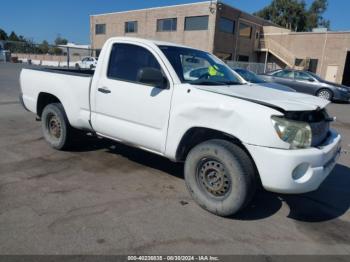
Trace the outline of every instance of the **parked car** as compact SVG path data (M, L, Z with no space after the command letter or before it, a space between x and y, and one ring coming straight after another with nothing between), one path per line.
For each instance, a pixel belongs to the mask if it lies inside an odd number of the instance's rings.
M89 132L152 152L178 162L184 162L184 176L187 187L194 200L203 208L218 215L229 216L236 213L248 204L254 193L257 184L261 182L264 188L273 192L298 194L316 190L333 169L340 153L340 135L330 127L330 119L325 108L330 102L319 98L294 92L286 92L254 85L248 88L227 65L213 55L206 52L169 43L133 38L110 38L103 47L95 72L88 70L50 69L34 68L21 70L20 81L22 93L20 97L24 107L35 114L41 123L44 138L55 149L66 150L76 143L75 139L82 131ZM186 80L183 73L206 64L207 70L195 80Z
M248 82L248 83L257 84L260 86L271 88L283 91L292 92L296 92L295 90L287 86L276 83L268 82L266 81L256 74L246 69L240 68L235 68L234 71L241 76L244 80Z
M94 57L85 57L80 61L76 62L75 67L78 69L94 69L96 67L98 59Z
M281 84L288 86L294 89L298 92L314 95L327 100L332 101L346 101L346 102L350 100L350 87L334 83L329 82L323 79L317 75L313 73L307 71L303 71L288 69L284 69L271 72L261 76L264 80Z

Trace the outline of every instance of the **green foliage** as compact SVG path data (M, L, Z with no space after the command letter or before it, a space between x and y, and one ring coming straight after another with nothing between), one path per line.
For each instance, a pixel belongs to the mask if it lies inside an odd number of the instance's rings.
M0 28L0 40L7 40L8 38L8 36L6 32Z
M316 27L330 27L330 21L323 18L322 14L323 15L326 10L328 6L328 0L314 0L308 9L304 0L272 0L271 4L259 11L254 14L265 19L270 21L276 24L294 31L310 31Z
M55 46L51 46L45 39L41 44L36 44L30 39L24 37L20 35L18 36L13 30L8 36L5 31L0 28L0 40L8 41L5 45L5 49L9 50L13 53L23 53L42 54L63 55L63 50L56 46L59 45L66 45L68 42L68 40L59 36L55 39L54 44Z
M50 48L48 43L45 39L38 47L40 53L42 54L46 54L48 53Z
M56 46L57 45L65 45L69 42L68 41L67 39L60 37L62 36L57 36L57 37L54 42Z
M7 40L12 41L20 41L20 39L16 34L14 31L12 31Z

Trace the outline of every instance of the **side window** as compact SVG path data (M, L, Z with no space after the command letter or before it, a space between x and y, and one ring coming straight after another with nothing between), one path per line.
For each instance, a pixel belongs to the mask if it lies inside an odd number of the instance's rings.
M308 81L311 77L312 79L312 77L305 73L301 72L295 72L295 77L297 80Z
M136 45L119 43L113 45L112 50L110 57L107 75L109 78L113 78L121 80L134 82L138 82L138 76L141 69L146 68L152 68L162 70L158 62L151 52L144 48Z
M284 70L280 71L274 74L273 76L277 77L286 78L293 79L294 77L294 72L289 70Z

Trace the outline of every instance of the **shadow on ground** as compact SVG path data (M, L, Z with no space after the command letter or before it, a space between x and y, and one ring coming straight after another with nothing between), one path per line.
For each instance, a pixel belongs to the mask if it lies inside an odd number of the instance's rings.
M346 166L338 164L333 171L317 191L306 194L294 195L286 195L270 193L260 188L249 206L241 212L233 217L233 219L240 220L260 220L271 216L278 212L284 202L289 206L290 210L288 217L296 221L309 222L320 222L332 220L339 217L347 212L350 206L350 169ZM109 153L119 155L132 161L145 166L162 171L166 173L179 178L183 178L183 164L175 163L165 158L142 150L133 148L107 139L102 139L91 136L84 139L84 143L78 143L81 145L72 151L81 152L93 151L102 149Z

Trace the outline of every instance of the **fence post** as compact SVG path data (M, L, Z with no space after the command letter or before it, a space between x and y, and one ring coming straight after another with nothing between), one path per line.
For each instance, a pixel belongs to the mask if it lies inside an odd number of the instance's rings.
M264 74L265 74L267 69L268 55L268 50L266 50L265 62L264 69Z
M70 49L71 48L67 47L67 66L69 70L70 58Z

